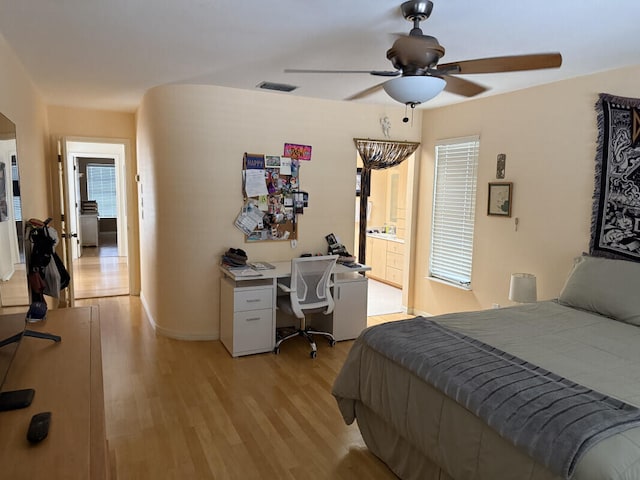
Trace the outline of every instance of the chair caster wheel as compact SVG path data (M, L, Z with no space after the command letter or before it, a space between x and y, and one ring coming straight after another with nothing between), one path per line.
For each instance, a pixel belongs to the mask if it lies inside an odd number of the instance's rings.
M280 349L279 347L275 347L273 351L274 354L278 355L280 353Z
M331 339L329 341L329 345L330 347L334 347L336 345L336 341Z
M310 358L315 359L317 355L317 352L315 351L311 351L310 354Z

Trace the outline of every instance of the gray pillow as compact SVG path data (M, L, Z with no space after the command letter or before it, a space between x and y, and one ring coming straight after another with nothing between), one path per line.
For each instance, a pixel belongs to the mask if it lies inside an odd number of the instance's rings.
M640 263L622 260L615 260L584 255L575 259L574 266L558 299L560 303L573 307L597 313L621 321L633 324L640 325Z

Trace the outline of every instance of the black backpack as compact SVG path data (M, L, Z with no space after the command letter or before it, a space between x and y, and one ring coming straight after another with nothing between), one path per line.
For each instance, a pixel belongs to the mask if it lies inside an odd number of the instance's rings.
M54 239L50 237L50 236L46 225L40 228L33 228L29 234L29 238L32 244L30 259L30 266L35 268L46 267L49 263L53 255L53 251Z

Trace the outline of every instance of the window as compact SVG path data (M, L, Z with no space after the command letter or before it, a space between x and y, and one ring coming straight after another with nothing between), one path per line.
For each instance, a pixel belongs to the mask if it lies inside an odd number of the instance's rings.
M117 218L117 212L116 190L115 173L115 166L108 164L88 164L86 173L87 179L87 192L88 200L96 200L98 207L98 211L101 218Z
M435 177L433 208L431 248L429 271L430 277L468 289L471 289L471 278L476 190L479 143L478 136L439 142L436 146Z

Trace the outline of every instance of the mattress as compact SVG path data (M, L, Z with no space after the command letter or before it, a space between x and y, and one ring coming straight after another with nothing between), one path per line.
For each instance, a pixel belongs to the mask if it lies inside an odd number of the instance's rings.
M529 479L536 480L561 478L503 438L479 418L444 394L366 344L360 336L356 341L334 385L333 392L346 423L357 421L366 443L402 479L437 479L441 478L487 480ZM437 323L470 336L582 385L635 406L640 406L640 327L552 302L540 302L522 306L432 317ZM599 442L580 457L571 478L575 480L640 479L640 428L632 428Z

